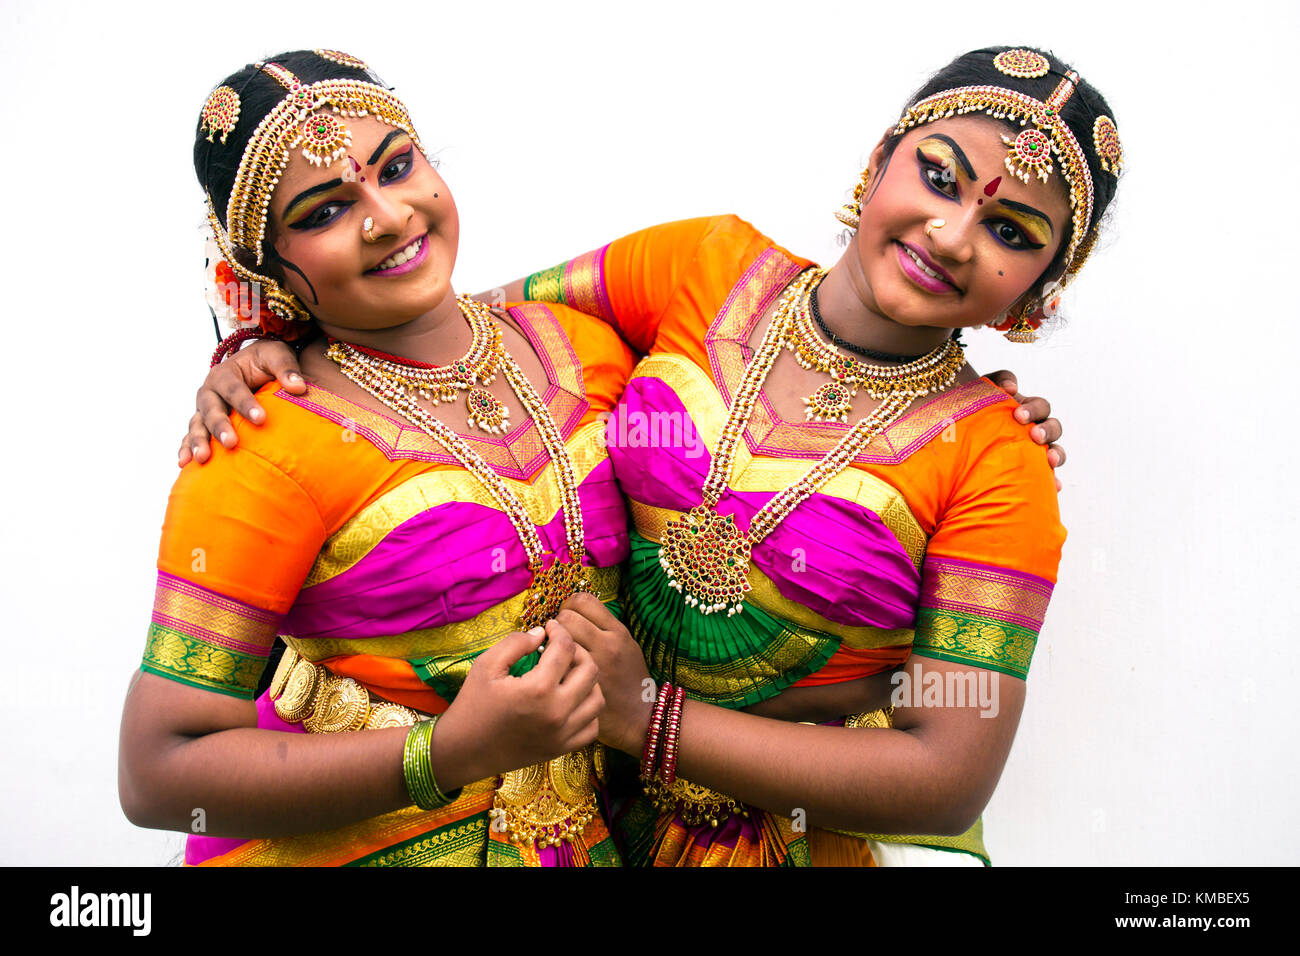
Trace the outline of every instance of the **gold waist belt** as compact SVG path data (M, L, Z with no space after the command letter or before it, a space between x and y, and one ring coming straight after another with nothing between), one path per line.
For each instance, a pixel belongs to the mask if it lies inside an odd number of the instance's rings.
M498 778L491 815L493 829L506 835L513 842L554 846L580 836L598 811L594 778L604 780L604 759L599 743L537 765L511 771ZM332 733L413 725L428 716L411 708L379 698L351 678L341 678L286 648L268 690L278 716L289 723L300 723L308 733Z
M736 813L746 818L750 815L745 805L726 795L678 777L670 787L664 787L657 779L645 785L645 793L660 812L675 812L688 827L708 823L714 828ZM845 728L892 728L893 707L846 717L844 723Z

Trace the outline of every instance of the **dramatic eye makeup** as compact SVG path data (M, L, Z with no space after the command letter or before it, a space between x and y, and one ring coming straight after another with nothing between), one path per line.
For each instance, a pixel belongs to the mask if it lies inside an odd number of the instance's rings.
M305 190L296 196L286 208L283 218L288 228L302 230L322 227L333 221L352 204L351 200L335 198L319 202L320 195L343 185L342 178L336 178ZM367 166L374 166L387 150L378 181L385 185L400 181L409 174L414 165L414 148L409 136L403 130L392 130L376 148L367 161ZM319 205L307 208L312 201L318 201ZM361 170L358 163L355 172Z
M922 180L932 190L952 201L960 203L961 199L956 170L960 169L972 183L977 183L978 179L967 157L958 144L949 137L935 133L923 140L915 150ZM1047 216L1032 206L1006 199L998 199L995 204L1000 207L997 217L990 216L984 223L992 235L1009 248L1018 249L1040 249L1046 245L1054 233L1053 225ZM988 213L994 212L990 207L984 207ZM984 200L978 202L983 206Z
M334 179L304 191L294 198L286 209L284 215L284 220L288 228L300 230L322 226L334 220L350 203L337 198L327 200L311 208L310 203L322 194L330 191L342 185L342 179Z
M1014 247L1026 247L1036 249L1044 247L1054 234L1054 229L1050 219L1040 211L1031 206L1008 199L999 199L997 203L1005 217L988 221L989 229L1003 242ZM1023 246L1013 237L1012 232L1019 234L1023 239Z

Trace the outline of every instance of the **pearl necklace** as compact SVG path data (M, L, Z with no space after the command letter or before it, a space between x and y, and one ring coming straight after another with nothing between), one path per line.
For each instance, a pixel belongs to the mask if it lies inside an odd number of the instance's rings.
M569 562L555 561L549 569L544 567L545 546L524 505L501 478L463 438L423 407L407 376L394 372L391 359L380 359L335 340L326 353L351 381L435 440L485 487L511 522L528 558L533 581L518 623L523 631L539 626L555 616L564 600L574 593L591 589L586 570L581 562L585 553L583 521L576 477L562 435L546 405L511 356L501 346L498 363L513 391L537 426L545 448L555 468L565 524ZM458 303L465 314L483 304L459 295ZM501 332L494 327L495 339L500 346Z
M783 347L797 336L796 325L806 312L810 292L826 273L816 268L799 275L784 292L760 346L746 370L725 423L702 490L702 503L667 524L658 557L672 588L682 593L687 604L706 616L725 609L729 617L743 610L744 595L751 590L747 577L753 547L767 537L798 505L851 463L870 441L899 419L915 398L950 386L965 359L961 348L950 340L910 367L897 368L859 365L853 379L881 404L851 428L835 447L810 468L803 477L776 495L755 515L744 535L736 527L733 515L720 516L715 509L728 485L735 453L765 381Z

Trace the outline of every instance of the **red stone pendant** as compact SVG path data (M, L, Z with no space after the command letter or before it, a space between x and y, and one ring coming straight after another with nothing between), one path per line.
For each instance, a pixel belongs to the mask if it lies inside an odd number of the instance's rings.
M736 526L732 515L722 516L703 504L667 524L660 549L659 560L669 579L669 585L683 594L687 604L706 616L725 609L729 616L741 612L745 594L752 589L747 580L751 549L748 539Z

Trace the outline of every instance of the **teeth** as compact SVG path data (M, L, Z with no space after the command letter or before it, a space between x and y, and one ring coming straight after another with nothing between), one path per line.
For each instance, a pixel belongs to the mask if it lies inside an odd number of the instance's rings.
M918 266L928 275L942 281L946 281L936 272L924 264L924 263L908 246L902 247Z
M404 264L414 258L420 249L424 236L413 242L407 247L386 260L376 267L376 271L386 270Z

